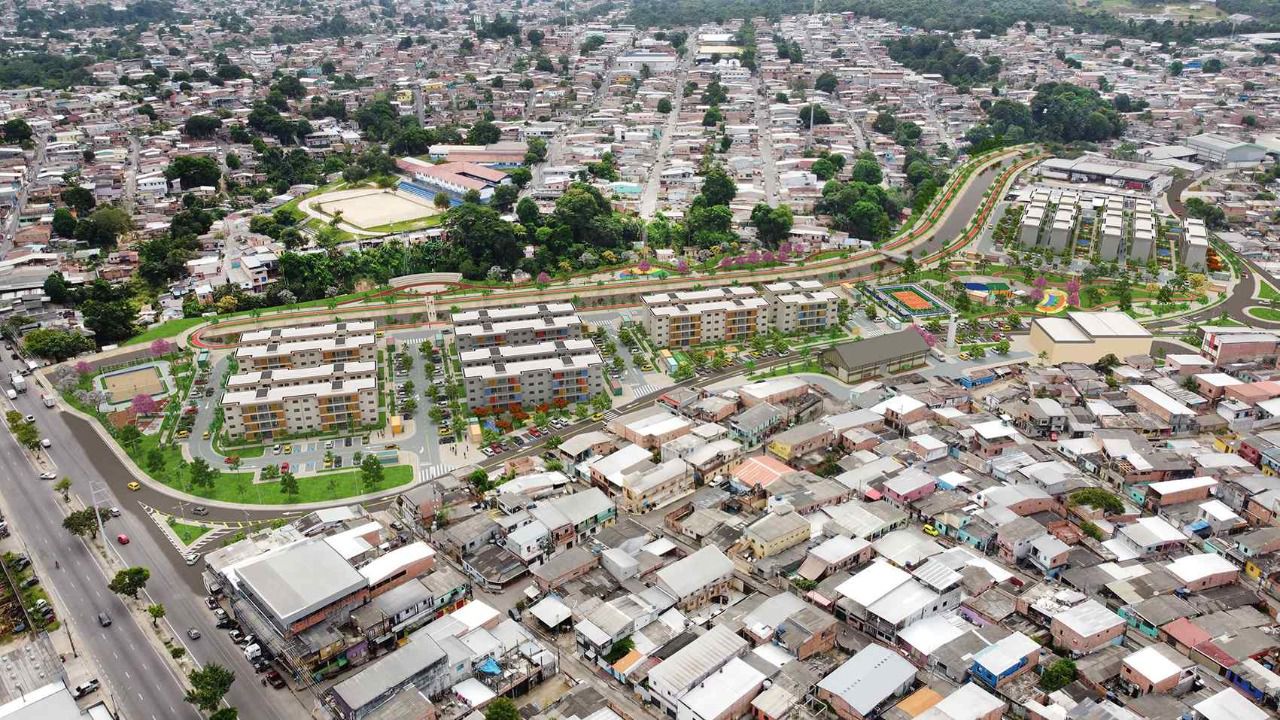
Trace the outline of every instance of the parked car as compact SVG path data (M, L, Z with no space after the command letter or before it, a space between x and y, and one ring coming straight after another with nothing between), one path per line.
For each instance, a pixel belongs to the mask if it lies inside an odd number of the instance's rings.
M73 693L73 697L78 700L85 697L98 690L100 685L99 680L95 678L75 687Z

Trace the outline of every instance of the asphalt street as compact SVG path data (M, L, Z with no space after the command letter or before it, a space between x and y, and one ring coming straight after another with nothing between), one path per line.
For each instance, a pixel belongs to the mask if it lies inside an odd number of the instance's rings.
M277 720L306 719L312 700L262 686L238 647L215 625L212 614L203 604L204 589L198 566L188 567L167 537L145 513L140 502L152 494L172 504L172 499L145 489L132 493L125 486L134 478L88 423L70 414L44 408L36 387L12 403L21 413L34 415L42 437L50 438L53 446L47 451L58 472L73 479L72 491L90 504L96 493L101 504L120 508L122 515L107 522L107 536L112 539L123 532L131 539L128 545L110 544L126 564L147 567L152 573L146 589L151 600L166 607L166 620L198 663L216 662L235 671L238 678L227 697L229 704L254 713L241 716ZM198 717L182 700L184 691L155 647L149 645L121 602L106 589L107 580L86 547L61 528L60 500L23 460L11 435L6 432L1 451L7 477L17 488L3 495L12 508L15 531L48 566L57 558L63 568L53 571L55 590L68 603L76 629L107 636L89 649L107 671L101 676L115 688L125 688L144 697L132 708L123 699L129 718L169 718ZM98 628L94 617L105 608L115 620L111 628ZM184 635L193 626L204 636L194 642ZM76 579L64 590L58 583L63 574ZM31 504L24 509L15 505L21 500ZM178 710L172 714L166 709L172 704Z
M125 717L135 719L200 718L199 714L184 701L185 689L168 663L162 659L119 597L107 589L108 579L89 546L60 527L65 513L60 497L50 489L50 482L38 480L38 473L10 433L4 432L0 444L0 467L8 522L36 565L61 621L70 625L77 651L90 654L109 695L108 700ZM124 523L118 518L106 524L108 537L120 532ZM101 627L96 620L98 612L107 612L114 622L108 627ZM76 490L88 490L81 479Z

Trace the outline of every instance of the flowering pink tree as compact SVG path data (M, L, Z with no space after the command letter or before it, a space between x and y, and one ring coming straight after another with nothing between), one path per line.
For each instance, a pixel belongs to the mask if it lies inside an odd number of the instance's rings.
M93 370L92 366L88 362L81 360L76 363L75 370L78 374L83 375L90 374Z
M153 415L159 410L159 405L156 400L149 395L145 394L139 394L134 396L131 402L131 408L138 416L148 416Z
M1079 293L1080 287L1080 283L1078 278L1073 276L1068 282L1066 288L1068 295L1068 304L1075 307L1079 307L1080 303Z
M676 270L680 273L684 273L688 272L688 262L682 258L677 261L676 266Z
M732 267L734 263L734 259L728 256L724 256L718 264L720 268L725 269Z
M538 274L536 278L536 283L545 285L549 283L551 279L549 275L544 271L543 271Z
M914 323L911 328L916 331L926 343L928 347L933 348L937 342L937 337L923 327Z
M790 252L788 248L790 246L784 246L783 248L779 249L775 256L776 261L784 263L789 260Z
M747 263L752 264L758 263L760 260L760 254L757 250L753 250L747 255L746 259Z
M155 339L150 345L150 353L156 357L161 357L169 354L173 349L173 344L164 339Z
M1046 278L1041 274L1033 283L1033 287L1029 296L1033 304L1037 304L1044 298L1044 290L1047 284Z
M770 263L775 262L776 256L774 252L770 250L765 250L761 256L761 260L766 263Z
M647 273L651 269L651 265L647 259L642 259L637 265L637 270L642 273Z

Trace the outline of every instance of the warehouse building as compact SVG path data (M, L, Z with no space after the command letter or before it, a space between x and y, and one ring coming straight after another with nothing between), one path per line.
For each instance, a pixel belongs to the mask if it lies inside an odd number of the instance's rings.
M1215 133L1206 133L1188 138L1185 142L1186 146L1196 151L1196 156L1199 161L1221 165L1259 163L1266 157L1266 150L1263 146Z
M818 357L824 371L847 383L856 382L870 378L894 374L923 364L929 351L929 346L918 332L908 329L897 332L840 344L823 351Z
M1047 353L1047 362L1052 365L1067 362L1095 363L1106 354L1113 354L1118 358L1151 353L1152 334L1126 314L1116 311L1098 312L1068 312L1065 317L1044 317L1033 320L1030 332L1030 344L1035 351Z

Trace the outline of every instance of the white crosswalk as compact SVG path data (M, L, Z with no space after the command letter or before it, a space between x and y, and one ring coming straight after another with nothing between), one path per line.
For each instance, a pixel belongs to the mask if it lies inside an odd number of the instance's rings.
M436 463L438 464L424 465L420 468L423 481L435 479L455 470L456 466L444 463Z
M637 398L643 396L662 390L662 386L655 385L650 383L642 383L637 385L632 385L633 392Z
M621 414L618 410L610 410L604 413L604 421L607 422L617 417Z

